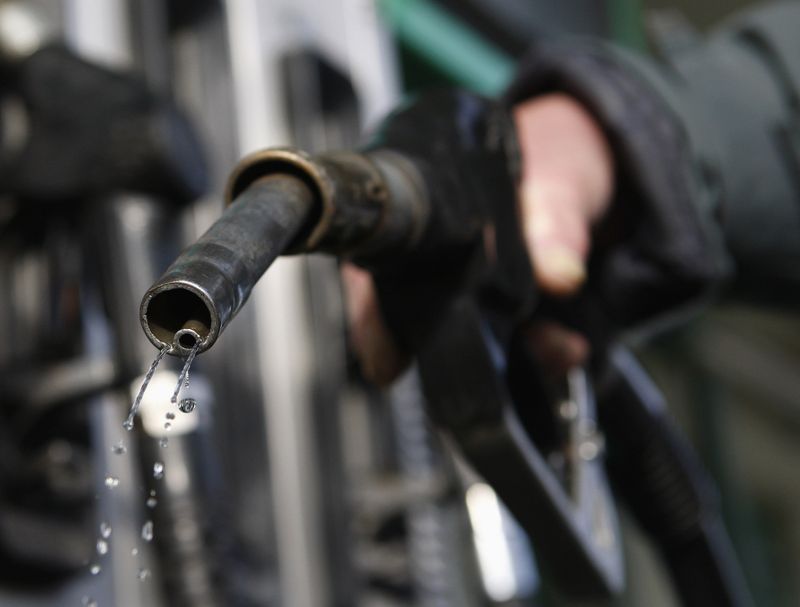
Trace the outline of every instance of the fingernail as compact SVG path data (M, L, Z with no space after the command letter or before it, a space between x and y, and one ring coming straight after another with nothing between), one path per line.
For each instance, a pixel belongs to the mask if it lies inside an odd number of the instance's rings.
M529 219L526 232L533 241L542 241L552 236L555 230L555 225L551 215L544 213L536 213Z
M524 215L527 219L525 228L530 237L536 239L542 238L549 234L552 230L552 219L548 213L544 213L539 210L539 200L540 200L538 188L532 183L525 183L522 188L522 199Z
M571 291L578 287L586 278L586 269L583 261L579 255L570 249L559 247L549 247L539 252L538 260L534 259L545 278L553 284L549 286L566 291Z

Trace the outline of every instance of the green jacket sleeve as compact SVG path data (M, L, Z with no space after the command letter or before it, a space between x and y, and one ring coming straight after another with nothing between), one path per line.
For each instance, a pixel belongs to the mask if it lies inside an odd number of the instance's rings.
M602 43L583 40L550 40L538 43L524 63L507 96L512 103L543 92L564 91L582 99L607 131L620 168L617 206L623 208L632 226L630 243L604 255L597 289L612 318L627 325L669 308L703 300L724 286L729 297L793 305L800 303L800 1L765 4L723 24L707 38L663 62ZM632 304L628 299L637 298L645 303Z

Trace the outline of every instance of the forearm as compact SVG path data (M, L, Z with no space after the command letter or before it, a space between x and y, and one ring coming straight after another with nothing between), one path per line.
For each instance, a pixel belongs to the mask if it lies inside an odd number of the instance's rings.
M710 217L723 238L732 263L731 295L773 303L797 304L800 299L800 34L800 3L788 2L757 8L721 26L705 43L676 56L669 66L643 65L640 59L623 58L662 95L687 134L695 190L694 199L699 211Z
M592 111L608 134L619 163L617 206L627 209L628 216L642 216L646 225L632 232L635 242L610 255L605 264L604 300L626 321L635 321L669 306L694 300L726 281L735 295L797 303L800 281L800 167L797 90L800 79L800 39L792 33L800 30L800 4L792 3L758 9L721 28L706 41L686 50L669 65L595 42L550 41L533 51L508 95L512 101L551 91L564 91L578 98ZM633 297L646 300L632 307L623 300ZM677 275L674 289L664 286Z

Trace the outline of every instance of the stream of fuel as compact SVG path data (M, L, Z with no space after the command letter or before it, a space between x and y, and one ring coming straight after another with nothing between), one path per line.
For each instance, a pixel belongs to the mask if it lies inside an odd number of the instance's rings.
M128 415L126 419L123 423L125 430L130 431L133 429L135 416L138 412L144 393L154 374L159 364L172 347L166 344L159 352L147 372L137 395L131 407Z
M133 430L135 422L144 394L160 363L164 357L175 345L166 345L160 349L145 375L138 392L122 425L125 430L129 432ZM189 387L189 374L190 368L199 348L199 344L195 344L186 357L170 402L177 403L181 412L189 414L196 408L196 401L192 398L184 398L178 401L181 390ZM89 570L92 576L99 575L102 570L99 560L108 553L112 532L111 526L103 520L100 524L96 548L98 562L90 563ZM144 524L141 531L141 539L146 542L151 542L154 537L153 522L149 518ZM120 440L110 447L113 455L125 455L128 451L124 441ZM152 476L156 480L163 479L165 472L163 463L156 461L153 466ZM107 489L114 489L120 485L120 478L108 474L103 481ZM156 490L151 489L145 503L148 509L153 509L157 505ZM137 572L137 578L142 582L150 578L150 570L141 566ZM98 607L97 600L85 595L82 599L82 605L86 607ZM164 427L167 432L171 427L171 422L175 417L174 413L167 412ZM167 446L167 438L163 436L159 443L162 448ZM139 555L139 549L135 547L130 551L133 558Z
M189 383L189 369L197 353L199 347L199 343L195 343L186 359L178 378L177 384L171 398L171 403L177 403L178 396L180 391L183 387L188 387Z
M163 358L175 345L174 343L173 346L165 345L158 353L147 372L127 417L123 424L124 429L129 431L133 430L135 417L138 412L144 394L158 366ZM199 349L199 343L196 343L192 348L184 363L178 378L177 384L170 400L173 403L177 403L180 390L189 386L189 371L192 363ZM196 404L194 399L183 399L179 407L181 411L187 413L191 412Z

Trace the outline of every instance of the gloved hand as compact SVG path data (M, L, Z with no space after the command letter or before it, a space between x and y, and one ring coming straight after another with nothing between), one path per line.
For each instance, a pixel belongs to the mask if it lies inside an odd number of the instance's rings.
M565 94L556 93L541 96L521 103L513 111L522 158L520 194L520 213L525 241L532 259L536 282L546 294L558 298L568 298L578 290L587 278L586 262L591 246L591 228L607 212L613 193L614 159L601 127L581 104ZM397 347L382 319L373 283L369 273L351 264L344 264L342 273L345 289L352 345L361 362L364 377L380 385L388 384L404 370L411 358ZM584 361L588 354L588 342L579 334L553 322L543 322L529 327L532 344L542 363L555 371L561 371Z

